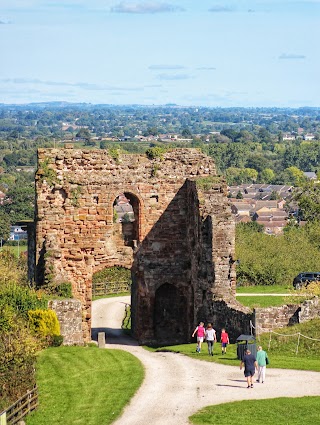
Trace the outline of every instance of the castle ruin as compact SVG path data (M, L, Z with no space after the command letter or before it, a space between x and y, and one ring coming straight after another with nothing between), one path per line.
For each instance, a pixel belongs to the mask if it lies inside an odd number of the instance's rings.
M36 175L36 202L34 271L36 283L40 285L49 281L57 283L71 282L73 297L82 303L82 329L84 341L90 341L91 335L92 275L106 267L120 266L130 268L132 273L132 334L141 344L182 343L189 341L194 326L200 320L213 320L217 324L225 325L228 314L235 327L243 330L243 318L248 318L246 309L238 307L235 298L235 265L234 260L235 228L227 198L225 180L217 175L213 160L196 149L176 149L154 156L109 153L105 150L74 149L70 144L64 148L38 149L38 169ZM135 220L126 224L114 219L114 203L120 193L130 200ZM230 305L236 306L238 312L230 314Z

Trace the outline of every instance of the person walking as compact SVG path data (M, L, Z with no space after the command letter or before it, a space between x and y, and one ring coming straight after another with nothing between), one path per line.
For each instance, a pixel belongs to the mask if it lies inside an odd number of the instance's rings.
M208 347L208 351L209 355L213 356L214 341L215 343L216 341L216 332L213 328L211 323L208 323L205 333L205 338L207 342Z
M197 335L197 345L196 352L200 353L201 352L201 348L202 342L203 342L205 337L205 333L204 322L200 321L199 325L196 327L192 335L193 338L196 333Z
M224 330L226 329L222 328L220 342L221 340L222 354L226 354L226 348L229 343L229 338L228 333Z
M258 346L258 349L256 358L258 366L258 375L257 382L261 382L264 383L265 379L266 370L266 366L267 362L270 362L266 359L268 359L267 353L262 349L262 346Z
M244 376L246 377L247 383L247 388L253 388L253 377L258 366L257 363L256 358L251 352L248 348L240 364L240 369L241 371L244 365Z

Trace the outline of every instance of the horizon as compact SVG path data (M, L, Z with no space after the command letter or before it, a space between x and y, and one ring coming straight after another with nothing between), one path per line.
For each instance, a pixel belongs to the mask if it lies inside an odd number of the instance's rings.
M68 106L72 106L113 107L127 107L160 108L177 108L188 109L192 108L199 109L243 109L248 110L252 109L254 110L259 109L272 110L270 109L285 110L299 110L308 109L315 110L320 109L320 105L318 106L313 106L305 105L296 107L288 106L283 106L281 107L273 105L273 106L227 106L217 106L195 105L182 105L170 103L166 104L150 104L128 103L120 104L102 103L80 102L75 101L73 102L69 101L56 100L52 101L38 101L22 103L0 103L0 107L15 107L33 106L58 105L61 107Z
M124 0L92 0L89 5L86 0L3 0L0 15L0 46L2 53L2 64L0 72L0 103L11 105L53 102L83 103L97 105L125 105L158 106L173 104L183 107L233 108L284 108L319 107L320 89L318 78L320 71L320 58L317 52L317 41L320 37L318 18L320 14L320 0L203 0L200 5L191 0Z

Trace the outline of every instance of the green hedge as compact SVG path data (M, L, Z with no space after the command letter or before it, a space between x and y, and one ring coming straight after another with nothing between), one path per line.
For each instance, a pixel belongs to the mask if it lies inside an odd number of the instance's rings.
M318 243L318 239L313 236L317 234L319 227L314 225L303 228L295 228L289 229L282 235L276 236L272 236L256 231L245 224L237 225L236 234L236 257L241 261L237 268L237 281L239 285L287 285L292 286L293 278L299 273L303 271L319 271L320 263L320 252Z

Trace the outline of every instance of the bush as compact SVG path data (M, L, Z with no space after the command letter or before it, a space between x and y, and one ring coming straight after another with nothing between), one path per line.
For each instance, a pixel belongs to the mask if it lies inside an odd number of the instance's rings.
M119 267L115 266L115 267L106 268L100 271L93 274L93 278L91 282L96 283L103 281L108 281L112 282L125 281L131 282L131 270L123 267Z
M31 334L26 325L25 321L17 316L11 315L10 320L10 329L0 332L0 356L1 360L0 367L0 411L14 402L28 391L33 388L35 384L34 366L35 364L35 355L39 348L39 344L36 338Z
M149 159L157 159L155 158L163 159L163 157L164 153L168 150L166 148L158 146L154 147L153 147L146 150L146 154Z
M58 297L67 298L72 298L72 287L71 283L67 282L58 283L54 282L50 282L44 289L47 294L50 295Z
M71 283L67 282L63 282L56 286L56 294L61 297L66 298L72 298L72 287Z
M53 310L43 310L37 309L39 310L32 310L28 312L30 329L35 333L45 337L50 336L60 336L60 326L56 314Z
M294 228L287 231L282 235L276 236L267 235L247 226L241 225L237 225L236 232L236 257L240 260L240 264L237 268L237 280L240 285L283 285L292 286L293 278L299 273L306 270L317 271L320 263L320 250L312 241L309 230L301 228Z
M20 286L17 284L10 284L0 287L0 311L6 308L11 308L13 312L27 319L29 310L38 309L40 308L45 309L47 305L47 299L39 297L37 292L26 287ZM2 329L0 323L0 331Z
M51 339L51 346L56 347L61 346L63 342L63 336L61 335L53 335Z

